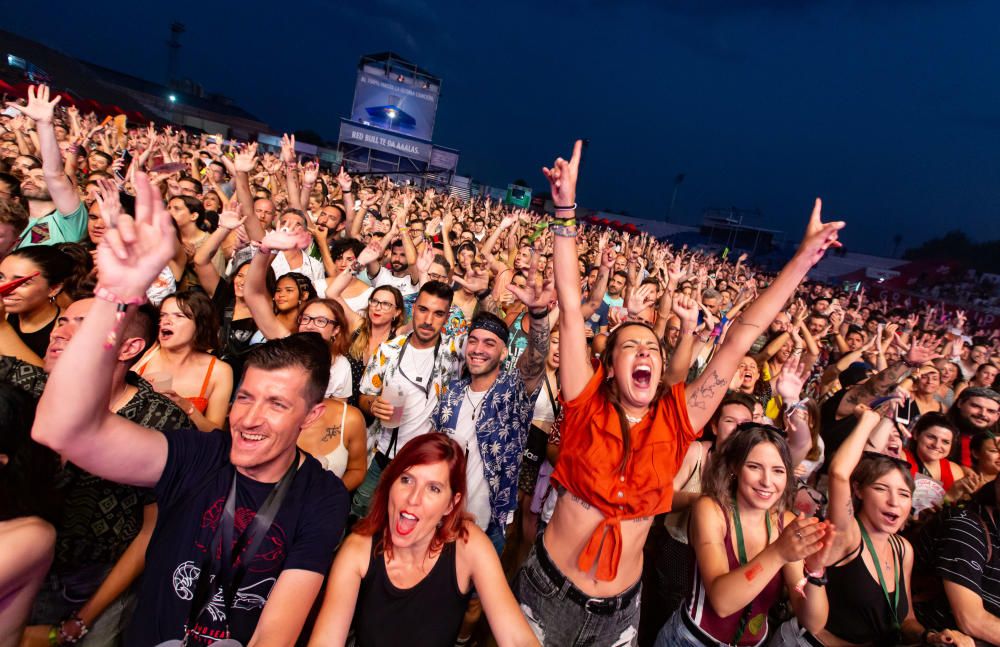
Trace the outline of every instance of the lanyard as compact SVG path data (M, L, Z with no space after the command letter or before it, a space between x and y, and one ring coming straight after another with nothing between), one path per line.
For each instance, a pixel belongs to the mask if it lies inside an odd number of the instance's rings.
M560 407L556 398L555 397L548 378L548 373L546 372L544 376L545 380L545 385L549 401L550 401L553 411L553 417L557 418L560 412Z
M415 387L424 393L426 398L429 399L432 389L434 372L436 368L441 341L441 337L439 333L437 341L434 347L433 360L430 374L427 385L423 384L423 378L419 376L414 380L407 375L403 369L403 359L410 342L408 337L404 342L397 361L397 372Z
M896 550L892 548L895 589L891 598L888 592L881 566L881 561L873 546L870 537L865 528L864 523L859 520L858 524L860 529L863 540L872 557L878 577L879 583L886 600L890 607L893 621L893 629L897 630L901 627L898 619L899 583L899 567Z
M751 620L751 615L753 600L743 610L735 636L732 642L733 645L738 645L749 624L754 626L750 626L752 634L758 634L766 618L763 614ZM733 508L734 531L736 539L739 563L742 567L748 563L741 521L738 508L735 504ZM772 532L769 510L765 515L765 519L768 545L770 544Z
M300 453L296 450L295 458L285 473L269 494L249 525L244 530L238 541L234 545L232 540L235 522L236 482L238 476L235 472L219 525L214 533L200 570L184 632L184 645L192 633L198 619L212 603L214 597L213 556L219 554L222 560L218 580L223 597L225 620L225 639L230 637L230 612L237 592L249 565L264 539L290 487L298 468Z

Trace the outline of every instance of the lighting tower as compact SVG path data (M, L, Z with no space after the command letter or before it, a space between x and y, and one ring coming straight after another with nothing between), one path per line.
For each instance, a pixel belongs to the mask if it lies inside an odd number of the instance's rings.
M169 41L167 41L168 53L168 63L167 86L171 87L173 82L176 78L179 53L181 46L180 39L180 35L186 31L185 24L178 22L173 22L170 27L171 36Z

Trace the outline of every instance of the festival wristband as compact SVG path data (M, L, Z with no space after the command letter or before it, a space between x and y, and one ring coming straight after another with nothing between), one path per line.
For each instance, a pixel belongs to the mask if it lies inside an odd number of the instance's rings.
M575 211L577 208L577 203L574 202L571 206L564 206L554 205L554 211Z

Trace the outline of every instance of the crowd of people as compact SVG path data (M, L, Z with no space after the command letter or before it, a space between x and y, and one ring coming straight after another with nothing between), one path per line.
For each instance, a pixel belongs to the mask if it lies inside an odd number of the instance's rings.
M766 274L737 254L723 256L575 222L581 144L545 169L555 213L543 214L337 169L299 158L288 136L277 154L169 127L119 128L62 106L39 85L0 118L0 646L312 645L516 646L1000 644L1000 479L998 340L965 315L900 309L807 278L846 223L823 221L817 198L798 249L778 274Z

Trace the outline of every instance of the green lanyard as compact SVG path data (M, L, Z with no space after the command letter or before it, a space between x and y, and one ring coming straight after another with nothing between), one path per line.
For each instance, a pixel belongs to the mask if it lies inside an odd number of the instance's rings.
M742 611L736 634L731 644L738 645L749 625L752 634L756 635L760 632L767 617L762 613L752 619L750 617L753 600ZM733 508L734 530L736 539L739 563L742 567L748 563L741 521L738 508L735 504ZM768 545L770 543L772 530L769 512L766 512L765 519Z
M893 622L893 629L898 631L900 628L897 612L900 592L899 579L899 567L896 550L892 549L895 588L892 598L890 598L882 571L880 558L876 552L869 536L865 528L864 523L859 520L858 523L863 540L872 557L878 577L879 582L887 602L890 606Z

